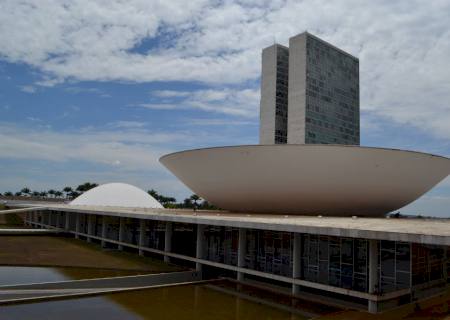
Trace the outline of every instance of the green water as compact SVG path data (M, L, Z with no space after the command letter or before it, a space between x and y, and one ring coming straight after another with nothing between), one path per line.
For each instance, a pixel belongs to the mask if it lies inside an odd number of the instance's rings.
M198 319L228 320L233 319L237 320L250 319L282 319L299 320L307 318L274 307L254 302L233 295L220 292L207 285L188 285L181 286L151 289L105 295L101 296L15 305L1 307L0 314L2 319L62 319L66 320L77 319L106 319L110 320L139 319L171 320Z

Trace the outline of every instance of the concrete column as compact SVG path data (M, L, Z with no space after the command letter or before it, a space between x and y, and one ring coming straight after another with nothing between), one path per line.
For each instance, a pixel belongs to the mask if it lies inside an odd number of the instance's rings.
M79 236L81 225L81 214L77 212L76 214L75 212L76 216L76 222L75 233L76 231L75 238L78 239L79 237Z
M299 233L294 233L293 244L293 272L292 277L295 279L299 279L301 275L301 249L302 245L301 240L301 234ZM292 284L292 294L294 295L299 294L300 290L300 286L296 284Z
M70 228L70 214L69 212L65 212L65 230L67 230L67 232Z
M172 240L173 226L172 222L166 222L165 237L165 244L164 251L167 252L171 252L172 248ZM168 263L169 261L170 263L170 257L165 255L164 258L164 262Z
M56 211L55 214L56 215L55 222L55 226L56 228L60 228L60 219L61 215L60 211Z
M205 239L204 235L205 225L199 224L197 226L196 249L196 258L201 259L205 258L204 257ZM196 264L196 271L201 272L202 270L202 264L198 262Z
M239 228L238 251L238 267L244 267L245 263L246 247L246 229L242 228ZM237 276L237 280L240 281L244 281L244 273L240 272L238 272Z
M90 214L89 213L87 221L88 225L88 228L87 232L88 236L87 238L87 242L91 242L92 240L90 236L94 235L93 234L94 226L94 215Z
M142 256L144 255L144 251L140 248L144 247L145 243L145 238L146 226L145 222L147 222L143 219L140 219L139 222L139 255Z
M45 215L46 215L46 220L45 224L46 226L50 226L51 218L51 211L47 211Z
M119 242L123 242L124 238L125 226L125 218L119 217L119 231L118 240ZM118 246L118 250L123 250L123 245L119 244Z
M44 217L45 213L44 211L39 211L38 216L38 220L40 216L40 221L37 221L40 223L40 227L41 229L45 227L43 225L44 221Z
M31 216L30 212L26 212L25 214L25 218L24 225L31 225L31 220L30 216Z
M102 248L106 247L106 243L105 241L107 233L106 234L107 228L107 224L106 220L107 218L104 214L102 217L102 231L101 235L102 239L101 242L101 246Z
M448 248L446 247L444 247L444 267L443 274L444 278L446 281L447 283L448 275L448 265L450 257L449 258L448 252ZM411 258L412 256L412 248L411 250ZM412 267L412 262L411 264L411 269ZM412 286L412 283L411 284Z
M377 246L378 240L369 240L369 251L368 255L369 261L369 286L368 290L370 294L376 294L378 290L378 286L379 278L378 269ZM377 301L368 300L368 311L371 313L377 313Z

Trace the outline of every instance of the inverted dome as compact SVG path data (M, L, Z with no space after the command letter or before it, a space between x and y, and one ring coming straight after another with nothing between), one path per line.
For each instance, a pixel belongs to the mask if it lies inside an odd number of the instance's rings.
M120 207L156 208L163 208L163 206L154 198L144 191L132 185L121 183L108 183L96 187L84 193L69 203L72 205L95 206Z
M420 197L450 173L450 159L425 153L388 149L339 145L258 145L210 148L184 151L163 156L159 161L194 192L211 203L223 209L241 212L305 214L347 216L351 215L366 216L374 216L381 215L400 208Z

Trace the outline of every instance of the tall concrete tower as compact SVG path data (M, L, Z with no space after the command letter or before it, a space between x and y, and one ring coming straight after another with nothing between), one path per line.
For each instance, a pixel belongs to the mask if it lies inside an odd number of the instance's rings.
M262 61L260 128L260 144L282 143L297 144L337 144L360 145L359 78L359 60L351 55L332 45L308 33L304 32L289 39L289 48L278 45L274 45L263 50ZM286 79L288 80L287 97L287 105L284 99L286 90L284 86ZM283 63L282 57L288 57L288 64ZM288 76L283 73L287 66Z
M287 143L288 111L288 82L289 48L275 44L262 50L262 66L261 89L260 116L260 144L278 144Z

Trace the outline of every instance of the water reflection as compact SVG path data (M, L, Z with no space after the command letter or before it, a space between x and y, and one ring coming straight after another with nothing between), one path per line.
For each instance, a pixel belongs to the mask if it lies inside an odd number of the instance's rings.
M140 274L143 272L121 270L99 269L94 268L64 267L32 267L10 266L0 266L0 285L10 285L30 283L50 282L68 280L73 280L106 277L122 276Z
M28 318L39 319L60 319L64 317L65 320L85 318L90 319L98 318L105 319L175 319L180 320L187 319L205 319L226 320L233 319L237 320L246 319L282 319L299 320L307 318L277 308L253 302L246 299L214 290L205 285L189 285L136 291L106 295L101 297L95 297L27 304L21 305L7 306L2 308L2 316L8 319L24 319Z

